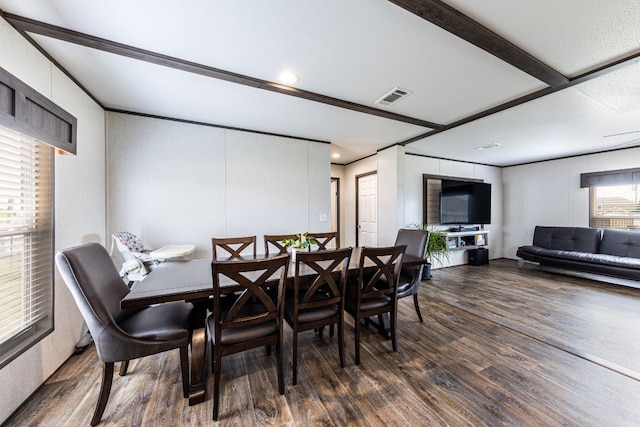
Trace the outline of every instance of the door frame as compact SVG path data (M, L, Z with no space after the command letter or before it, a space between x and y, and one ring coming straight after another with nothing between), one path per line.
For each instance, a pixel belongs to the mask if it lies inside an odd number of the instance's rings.
M365 173L356 175L355 178L356 195L355 200L356 200L355 213L355 238L356 246L360 246L359 243L359 228L358 230L359 222L359 180L360 178L372 175L377 174L377 170L373 170Z
M335 220L336 228L336 247L338 248L342 247L340 245L341 238L340 227L341 224L340 219L340 178L336 177L331 177L331 183L336 182L336 194L332 194L332 196L335 200L336 206L336 210L335 214L336 216Z

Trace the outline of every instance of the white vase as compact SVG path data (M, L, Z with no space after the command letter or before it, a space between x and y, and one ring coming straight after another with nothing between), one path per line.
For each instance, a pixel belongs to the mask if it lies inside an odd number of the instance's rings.
M301 251L301 248L296 248L292 247L291 249L290 247L290 253L291 261L294 262L296 261L296 256L299 251Z

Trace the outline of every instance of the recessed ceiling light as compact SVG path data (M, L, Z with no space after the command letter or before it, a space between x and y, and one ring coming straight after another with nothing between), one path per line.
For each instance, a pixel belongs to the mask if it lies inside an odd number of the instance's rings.
M476 150L484 150L492 148L501 146L503 144L497 143L492 143L483 146L479 146L474 148Z
M333 155L332 153L332 158L336 159L339 158L340 158L340 154L338 153L334 153Z
M284 72L280 73L279 78L280 82L284 84L291 85L299 82L300 78L297 74L291 71L282 71Z

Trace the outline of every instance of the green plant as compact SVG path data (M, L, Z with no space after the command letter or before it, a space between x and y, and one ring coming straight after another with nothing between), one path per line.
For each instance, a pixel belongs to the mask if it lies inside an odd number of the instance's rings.
M450 255L447 237L446 233L436 229L433 225L417 224L412 224L412 227L416 228L416 229L429 231L429 238L425 252L425 257L431 264L435 261L441 264L446 260L450 260Z
M317 241L313 236L309 236L307 231L303 233L297 234L298 238L296 239L286 239L281 242L287 249L291 247L296 248L306 249L311 245L317 245Z

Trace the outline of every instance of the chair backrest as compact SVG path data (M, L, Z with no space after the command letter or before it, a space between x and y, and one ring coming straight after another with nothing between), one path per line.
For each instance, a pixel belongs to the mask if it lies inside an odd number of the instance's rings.
M331 244L337 245L337 242L335 241L337 233L335 232L326 232L322 233L308 233L308 237L312 237L316 240L317 244L309 246L310 250L314 249L319 250L325 250L329 249Z
M282 244L282 240L297 239L300 237L296 234L283 234L279 235L264 235L265 255L273 254L278 255L287 253L287 248Z
M349 263L352 251L351 246L349 248L311 252L300 252L296 257L294 283L294 315L296 319L299 310L315 308L336 304L344 305L344 301L342 297L344 294ZM318 274L310 279L306 273L307 268ZM301 279L301 271L303 271L304 280Z
M106 361L113 359L118 360L115 354L118 350L113 347L113 337L120 339L126 339L127 335L116 326L121 319L138 310L121 310L120 305L121 299L129 293L129 289L120 276L109 254L104 247L96 243L91 243L57 252L55 256L56 265L72 295L90 331L96 345L96 349L101 360Z
M377 297L385 295L395 299L401 269L395 267L401 265L406 247L404 244L399 246L383 247L362 247L359 266L358 282L357 293L359 302L363 299ZM374 268L366 267L368 259L376 266Z
M230 257L242 257L242 252L247 248L253 250L253 257L256 258L256 236L249 236L245 237L217 238L212 238L213 260L227 256Z
M212 261L212 270L214 294L214 306L213 313L215 325L216 342L220 342L220 336L221 330L249 326L266 322L277 319L282 319L284 293L290 257L286 254L285 255L262 259L243 261ZM231 306L227 309L221 306L221 301L223 294L222 283L229 280L234 283L237 297ZM270 293L269 289L277 287L277 294Z
M406 245L405 255L413 256L419 258L424 258L430 234L428 230L406 229L399 229L396 240L394 244L396 246L404 244ZM402 267L402 275L407 275L420 274L422 268L422 264L414 267Z

